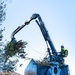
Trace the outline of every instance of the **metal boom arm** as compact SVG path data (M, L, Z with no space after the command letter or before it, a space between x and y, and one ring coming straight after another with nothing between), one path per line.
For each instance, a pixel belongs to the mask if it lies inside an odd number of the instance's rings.
M36 14L33 14L29 21L30 23L30 21L35 19L38 18L38 20L36 20L36 22L40 28L41 31L46 42L47 40L51 48L52 52L52 54L57 54L57 53L52 41L51 40L51 39L45 26L44 23L41 18L40 15L35 13Z
M45 40L46 41L48 42L50 47L51 47L52 53L53 54L57 54L56 50L53 44L53 42L52 42L47 30L40 16L41 15L34 13L36 14L33 14L29 20L25 22L25 24L21 26L18 27L12 34L11 38L13 39L15 34L19 32L22 28L29 24L31 21L35 19L35 20L39 27L42 33ZM38 19L38 20L37 21L37 19Z

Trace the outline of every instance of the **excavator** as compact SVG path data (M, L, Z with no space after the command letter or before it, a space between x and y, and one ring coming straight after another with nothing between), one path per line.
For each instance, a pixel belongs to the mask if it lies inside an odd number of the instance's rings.
M65 64L64 60L66 60L64 58L68 56L68 50L65 50L64 54L66 55L64 56L62 56L62 52L57 52L57 50L55 48L53 43L47 30L43 21L42 20L41 16L39 14L35 13L34 13L29 20L28 20L23 24L25 25L20 26L15 30L13 32L11 36L11 40L14 41L15 41L15 36L14 38L15 34L16 34L23 28L27 25L33 20L35 20L35 21L39 27L43 36L45 41L47 45L48 56L45 60L49 59L48 60L47 63L48 63L47 65L45 61L43 65L42 63L40 66L40 62L37 62L33 59L31 59L25 70L25 75L70 75L69 68L69 66Z

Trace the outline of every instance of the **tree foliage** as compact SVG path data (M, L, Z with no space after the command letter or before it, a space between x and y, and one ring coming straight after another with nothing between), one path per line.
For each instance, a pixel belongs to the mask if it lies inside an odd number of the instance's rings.
M23 40L19 40L19 41L14 43L14 42L11 41L7 43L4 49L5 51L5 56L7 59L11 57L16 56L23 58L24 58L24 57L26 53L24 50L24 48L27 46L24 46L28 43L21 41Z
M3 54L4 53L3 48L3 44L2 40L3 36L2 34L3 30L1 28L0 33L0 70L2 70L4 61Z
M6 2L5 4L4 0L0 0L0 26L2 23L6 18Z
M4 29L0 29L0 71L12 71L16 70L16 65L19 60L19 58L24 59L25 59L26 54L27 55L25 51L24 50L25 46L26 48L27 43L21 40L15 42L15 43L11 41L6 43L5 45L2 41L3 36L2 31L3 33ZM7 3L6 5L5 0L0 0L0 24L1 26L3 22L6 18L6 9Z
M20 40L16 42L15 43L11 41L6 44L3 50L4 50L4 55L3 53L5 60L4 59L3 71L15 71L16 69L16 65L19 60L19 58L24 59L25 59L26 54L27 55L25 51L24 50L25 46L26 48L27 42L25 42L21 40Z
M2 40L3 36L2 31L3 33L4 29L0 29L0 71L2 71L4 63L5 58L4 57L3 43ZM5 13L6 9L6 2L5 4L4 0L0 0L0 24L1 26L3 22L6 18L6 11Z

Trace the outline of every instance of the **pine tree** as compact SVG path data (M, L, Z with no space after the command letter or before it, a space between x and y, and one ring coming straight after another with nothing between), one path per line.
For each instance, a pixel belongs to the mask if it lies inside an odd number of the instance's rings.
M4 0L0 0L0 25L2 25L2 23L6 18L6 11L5 13L6 9L6 2L5 4Z
M1 28L0 33L0 71L2 71L2 69L4 61L3 55L4 53L3 48L3 44L2 40L3 36L2 34L3 30Z
M4 29L0 29L0 71L5 71L6 72L11 71L11 72L16 70L16 65L19 60L18 61L19 58L24 59L25 59L26 53L24 50L25 46L26 48L27 43L21 40L20 40L15 43L14 43L10 41L6 43L8 44L4 45L4 43L2 41L3 36L2 31L3 33ZM3 22L6 18L6 14L5 9L6 11L6 7L7 3L6 5L5 0L0 0L0 24L1 26Z
M0 71L2 71L4 60L4 54L3 56L4 53L3 48L3 44L2 40L3 36L2 31L3 33L4 29L0 29ZM5 20L6 14L5 9L6 11L6 5L3 0L0 0L0 24L1 26L4 20Z
M5 71L12 71L12 72L16 70L16 65L20 58L23 59L25 59L27 54L26 53L24 50L25 46L26 48L27 43L22 41L23 40L20 40L15 43L11 42L11 41L6 44L4 48L4 55L5 59L3 69Z

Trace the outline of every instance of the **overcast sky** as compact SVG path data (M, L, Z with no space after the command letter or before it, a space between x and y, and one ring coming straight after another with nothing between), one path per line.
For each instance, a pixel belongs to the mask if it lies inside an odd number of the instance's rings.
M69 65L71 75L74 75L75 63L74 54L75 56L75 0L11 0L13 1L6 0L10 2L9 3L7 7L6 15L6 19L4 23L3 22L3 27L6 27L6 29L4 33L4 39L7 39L8 41L12 40L10 38L12 32L19 26L23 24L25 24L23 23L33 15L31 14L38 13L39 13L41 17L44 22L47 29L52 40L57 51L60 51L60 46L63 45L66 47L69 52L69 54L67 58L65 58L65 63ZM28 46L25 48L27 49L25 49L28 54L28 57L36 59L40 59L44 57L44 55L47 50L46 44L44 40L40 30L38 26L35 22L36 21L32 21L29 25L24 28L15 36L17 40L20 40L21 39L27 42L28 42ZM27 65L27 61L25 61L23 67L21 68L18 67L18 72L23 74L24 69Z

